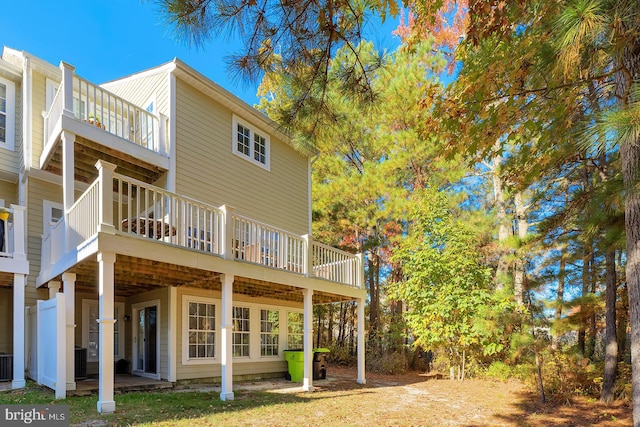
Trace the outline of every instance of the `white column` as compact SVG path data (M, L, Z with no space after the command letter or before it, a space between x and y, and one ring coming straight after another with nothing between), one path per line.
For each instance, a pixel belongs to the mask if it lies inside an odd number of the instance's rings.
M114 315L114 273L115 253L109 252L101 252L97 255L99 266L99 373L99 398L97 404L97 410L101 413L113 413L115 410L114 391L114 326L115 322Z
M67 272L62 274L64 294L66 301L66 359L66 390L76 390L75 375L75 291L76 274Z
M56 297L56 295L60 290L61 286L61 282L57 281L48 281L47 285L49 292L49 299L52 299Z
M25 212L26 208L23 206L12 204L10 206L13 212L14 241L13 260L26 260L25 243L26 230L25 229ZM5 233L8 234L8 231L5 227Z
M99 173L99 194L98 225L98 231L104 233L115 234L115 228L113 222L113 175L117 165L102 160L98 160L95 165Z
M62 96L63 110L63 114L73 117L73 76L75 69L75 67L65 62L61 61L59 67L62 72L62 84L63 90L61 94Z
M222 235L220 239L221 250L220 253L225 259L232 260L234 259L233 236L234 238L233 222L233 218L234 208L228 205L224 205L219 208L223 213L224 222L224 226L222 228Z
M233 302L232 296L234 275L224 274L221 276L222 286L221 341L221 388L220 399L223 401L234 399L233 386L232 340L233 328L232 310Z
M13 373L12 388L16 389L25 387L25 330L25 295L26 275L14 273L13 296Z
M72 247L71 231L66 216L74 202L75 196L75 190L74 186L75 181L74 174L74 149L75 135L64 130L62 133L62 153L63 197L63 201L65 224L65 253L68 253Z
M357 382L360 384L366 384L365 371L365 302L364 298L357 299L357 367L358 375Z
M169 383L177 381L177 357L178 353L177 348L177 300L177 288L172 286L168 288L169 294L169 305L168 310L169 316L168 320L169 324L168 339L169 366L168 379Z
M313 391L312 365L313 363L313 305L312 301L313 297L313 290L309 289L303 289L303 303L304 307L303 322L303 336L304 358L304 367L303 390L306 391Z

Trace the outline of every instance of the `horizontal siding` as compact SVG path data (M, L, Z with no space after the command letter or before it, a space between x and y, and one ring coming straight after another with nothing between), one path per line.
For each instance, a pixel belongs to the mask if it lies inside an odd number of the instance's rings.
M136 78L131 78L121 81L110 82L107 86L107 90L141 107L146 107L146 104L153 95L156 99L156 112L162 113L167 115L169 110L168 105L168 72L161 72L153 75L146 75Z
M0 353L7 353L11 355L13 346L13 291L10 289L0 288Z
M44 144L44 119L41 114L45 110L46 104L46 80L45 76L33 70L32 77L32 94L31 101L32 133L31 138L32 138L31 167L39 168L40 161L40 157L42 153Z
M219 377L221 372L220 358L219 354L221 346L220 342L221 314L220 292L198 289L178 288L177 297L177 379L181 380L202 378ZM299 311L303 308L300 304L261 298L251 298L246 296L233 294L233 306L242 306L250 308L250 359L233 359L233 372L234 376L278 373L287 371L287 363L284 359L283 351L286 347L286 317L288 311ZM206 298L215 300L216 308L216 354L217 360L207 364L191 364L183 359L183 347L188 345L187 338L183 332L188 325L183 310L184 300L193 299L198 302L198 298ZM279 356L276 358L260 356L260 313L262 309L278 310L280 314Z
M17 183L13 183L5 181L0 180L0 199L3 199L7 208L12 204L16 204L18 200L18 187Z
M35 306L37 299L48 299L48 291L45 289L36 290L35 285L35 280L40 271L41 263L40 265L43 227L43 200L48 200L62 204L62 188L58 185L36 179L30 178L28 181L28 189L27 198L28 202L27 211L27 253L29 262L30 272L28 279L28 285L25 292L25 301L27 306Z
M183 82L178 81L176 99L176 188L178 192L217 206L226 204L234 207L238 213L298 234L306 234L308 230L308 159L272 135L270 139L270 172L232 153L232 114L230 110ZM269 129L260 129L265 133Z

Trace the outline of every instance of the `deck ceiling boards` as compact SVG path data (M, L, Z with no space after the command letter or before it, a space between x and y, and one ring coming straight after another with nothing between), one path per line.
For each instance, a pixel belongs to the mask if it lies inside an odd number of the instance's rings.
M93 182L98 176L98 171L95 166L98 159L112 163L116 165L116 172L123 175L148 183L154 183L161 177L164 172L161 168L150 164L128 154L107 148L87 139L78 136L74 144L75 179L88 184ZM58 175L62 175L62 144L58 143L52 156L45 168L48 171Z
M221 273L187 267L121 255L117 255L114 267L115 279L115 295L121 297L127 297L160 288L171 286L221 291ZM250 296L303 303L302 289L290 286L236 276L233 285L233 293ZM98 261L90 260L77 265L68 271L76 274L76 282L75 287L77 291L95 293L98 289ZM313 303L318 304L351 300L348 297L315 291L313 297Z
M0 288L12 288L13 286L14 278L14 274L12 273L4 272L0 272Z

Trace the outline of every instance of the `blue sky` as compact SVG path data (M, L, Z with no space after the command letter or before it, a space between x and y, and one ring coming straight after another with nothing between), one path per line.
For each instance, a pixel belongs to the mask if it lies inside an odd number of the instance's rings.
M26 51L55 65L62 60L76 67L76 73L95 83L102 83L168 62L177 57L253 106L257 100L256 93L258 83L249 83L240 81L228 72L224 58L241 48L240 42L223 39L213 40L200 49L189 47L175 38L170 28L166 27L153 2L149 0L21 0L3 2L3 12L0 16L0 45ZM376 24L367 27L368 38L381 47L393 51L400 41L390 33L397 25L397 20L388 19L384 26Z

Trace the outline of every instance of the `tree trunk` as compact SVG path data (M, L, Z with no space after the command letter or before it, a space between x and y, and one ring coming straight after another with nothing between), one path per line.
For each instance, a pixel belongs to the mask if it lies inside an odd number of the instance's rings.
M329 304L328 309L328 317L327 336L328 334L327 341L327 345L330 346L333 344L333 336L334 322L335 308L335 304Z
M582 272L581 279L582 285L581 296L583 299L580 304L580 321L578 335L578 347L582 356L586 356L586 333L588 316L587 315L587 307L584 300L589 291L590 280L589 279L589 265L591 246L586 244L583 249L582 266Z
M614 389L618 354L618 350L616 336L616 312L617 280L615 266L615 249L609 248L605 255L605 262L606 270L605 274L606 280L606 302L605 317L606 321L605 340L605 364L602 389L601 390L601 400L608 404L612 403L614 398Z
M618 319L617 322L617 334L618 356L618 362L626 361L627 347L627 333L629 313L628 298L627 285L623 282L620 288L620 308L617 312Z
M504 184L501 175L502 157L500 153L501 147L500 141L496 140L494 147L492 171L492 175L494 195L494 200L496 215L496 220L498 227L498 235L499 255L496 273L494 281L496 289L500 290L504 288L508 271L507 254L503 246L508 238L510 233L509 227L507 221Z
M586 353L591 361L595 361L595 348L597 337L596 310L594 306L590 303L589 308L588 322L589 330ZM590 296L595 296L596 292L596 283L595 258L594 251L592 251L590 263L591 267L590 272L590 291L589 289Z
M371 249L368 263L369 267L369 303L369 315L370 319L369 336L370 343L375 345L377 342L379 328L380 310L380 292L379 283L380 261L380 257L378 251L375 249Z
M515 263L514 274L514 297L517 304L522 305L524 304L524 289L525 267L525 260L524 251L520 250L519 249ZM518 235L521 247L527 235L528 229L528 223L526 217L526 207L523 202L522 197L522 192L519 191L514 194L514 199L516 214L518 233Z
M626 268L626 277L628 289L631 333L632 387L633 391L633 412L634 426L640 427L640 195L637 190L638 179L640 178L640 135L634 134L622 140L620 144L620 153L625 193L625 218L627 261ZM631 87L632 82L640 80L640 38L636 34L624 48L620 63L625 67L628 74L619 73L617 93L620 97L622 109L630 109L630 104L640 101L636 99L630 99Z
M562 246L559 266L556 304L554 316L554 322L555 328L552 337L552 350L557 351L559 348L559 335L557 331L557 328L562 316L563 300L565 282L566 266L566 260L565 256L566 246L564 243Z

